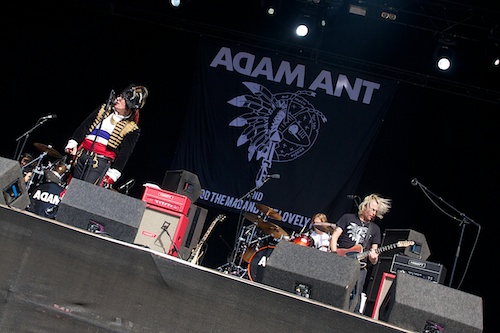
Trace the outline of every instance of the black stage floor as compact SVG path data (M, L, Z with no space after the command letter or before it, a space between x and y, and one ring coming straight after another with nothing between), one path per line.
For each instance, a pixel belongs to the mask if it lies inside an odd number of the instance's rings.
M411 332L387 323L340 309L259 283L226 274L138 246L92 233L18 209L1 205L0 210L0 332L21 332L195 332L327 332L364 333Z

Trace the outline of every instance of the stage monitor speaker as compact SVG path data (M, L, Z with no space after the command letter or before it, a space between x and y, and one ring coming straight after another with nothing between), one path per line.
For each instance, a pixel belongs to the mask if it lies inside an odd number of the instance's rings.
M68 185L59 205L55 220L92 232L104 234L116 239L131 243L133 242L144 213L146 206L145 202L109 189L104 188L75 178L73 178Z
M151 208L146 208L140 224L138 228L136 236L134 240L135 244L141 245L156 251L178 257L186 230L188 225L188 220L187 216L177 212L172 211L168 212Z
M265 263L262 274L262 283L280 289L331 305L344 310L353 310L356 304L353 296L359 274L360 266L358 261L351 258L338 256L331 253L320 251L314 248L299 245L292 242L281 241L276 246Z
M384 232L384 236L382 242L382 246L390 245L402 240L411 240L415 242L414 246L410 246L405 248L398 248L384 252L379 256L382 258L387 258L392 260L393 256L397 254L401 253L409 257L423 260L427 260L431 253L427 243L425 235L416 231L409 229L386 229Z
M378 312L380 319L396 326L417 332L443 332L459 332L479 333L483 331L483 305L482 298L417 277L399 272Z
M162 184L161 188L166 190L180 194L188 197L191 201L192 204L198 199L201 193L201 187L198 176L195 174L185 170L170 170L166 172Z
M179 256L184 259L188 259L190 256L192 251L197 245L201 237L201 233L202 233L208 212L208 210L193 204L191 204L190 209L187 216L189 222L182 243L180 250Z
M14 208L24 209L29 205L30 201L20 164L15 160L0 157L0 187L2 190L2 195L0 198L0 203Z

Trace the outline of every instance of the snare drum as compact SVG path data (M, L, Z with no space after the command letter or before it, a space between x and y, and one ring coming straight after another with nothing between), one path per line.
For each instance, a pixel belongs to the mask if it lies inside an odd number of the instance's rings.
M61 185L53 182L45 182L34 188L30 196L30 203L27 210L38 215L50 218L55 218L61 198L60 196L64 189Z
M272 253L276 246L269 245L271 246L266 246L262 248L253 254L250 260L248 267L248 275L250 280L257 282L262 282L263 275L263 271L266 266L267 260Z

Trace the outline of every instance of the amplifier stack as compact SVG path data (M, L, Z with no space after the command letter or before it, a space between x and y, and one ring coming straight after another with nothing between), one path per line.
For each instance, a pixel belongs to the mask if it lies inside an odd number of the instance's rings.
M186 196L159 188L155 186L145 185L145 189L141 200L146 203L146 208L135 238L134 243L145 246L153 250L178 257L181 250L183 238L189 223L188 215L191 205L191 200Z
M446 274L446 269L443 265L410 257L405 255L399 254L394 255L390 269L390 272L395 274L400 271L436 283L443 284Z

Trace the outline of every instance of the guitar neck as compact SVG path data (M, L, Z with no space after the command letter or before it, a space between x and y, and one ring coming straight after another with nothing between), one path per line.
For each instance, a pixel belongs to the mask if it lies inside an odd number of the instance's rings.
M210 235L213 229L218 222L223 220L226 218L225 215L219 215L210 225L208 229L206 231L202 238L194 249L193 249L190 261L194 261L195 257L197 261L197 259L202 247Z
M213 221L209 227L200 241L200 243L205 243L211 233L213 229L220 219L220 216Z
M395 244L391 244L375 249L375 252L378 254L386 251L391 250L398 247L398 243L393 243ZM361 260L362 259L366 258L369 255L370 251L370 250L359 253L357 256L357 258Z

